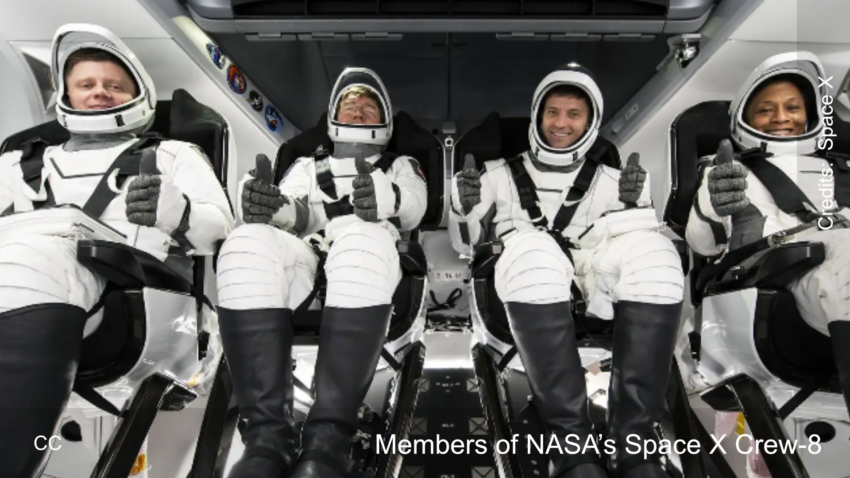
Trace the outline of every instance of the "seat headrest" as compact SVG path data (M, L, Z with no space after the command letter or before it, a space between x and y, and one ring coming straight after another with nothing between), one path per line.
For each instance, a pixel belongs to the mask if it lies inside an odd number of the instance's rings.
M715 154L721 141L730 137L730 121L728 113L730 101L710 101L695 105L681 113L672 123L670 131L670 143L671 191L665 208L664 219L672 230L683 239L694 196L697 192L699 177L698 162L701 157Z
M176 90L173 94L170 107L170 124L161 134L171 139L193 143L202 149L213 164L214 169L220 178L224 178L227 167L228 156L229 130L227 122L219 113L194 99L186 90Z
M479 169L483 168L484 162L502 158L506 159L514 157L530 149L528 138L529 118L501 118L498 113L494 112L487 116L481 124L475 127L462 136L455 146L454 165L454 171L458 172L463 166L465 156L469 153L473 154ZM597 155L597 159L603 164L617 169L621 168L619 151L611 142L599 136L587 154L591 156Z
M393 133L385 151L400 155L409 156L417 160L428 183L428 205L425 215L420 223L420 229L430 229L439 225L442 209L442 175L443 151L441 141L428 131L417 124L409 114L400 110L394 117ZM312 156L321 145L329 151L333 151L333 144L327 133L327 113L323 113L316 125L304 131L285 142L279 148L275 162L274 181L278 185L293 163L300 157Z
M198 102L185 90L179 89L174 91L172 99L168 101L158 101L153 123L149 131L159 134L168 139L193 143L200 147L210 159L218 177L223 179L226 166L228 133L227 123L220 115L210 108ZM70 138L70 133L55 120L53 120L19 132L7 138L0 147L0 154L18 149L27 141L37 138L41 139L49 145L61 145Z

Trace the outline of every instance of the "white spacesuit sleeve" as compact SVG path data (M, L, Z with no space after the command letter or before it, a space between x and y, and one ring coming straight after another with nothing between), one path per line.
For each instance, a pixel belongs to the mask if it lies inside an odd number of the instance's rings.
M187 240L193 245L195 255L208 255L213 253L215 242L225 239L234 226L234 218L226 195L207 159L194 145L186 145L180 148L174 160L171 173L171 180L190 201L189 228L185 235Z
M448 229L453 248L460 254L471 255L474 246L486 240L486 229L495 209L495 191L491 179L491 174L488 170L481 175L481 201L467 215L463 215L458 192L456 176L451 179L451 207L449 211L449 220Z
M721 253L725 250L729 234L726 223L715 213L711 203L707 177L712 168L707 166L702 173L700 184L691 209L686 230L686 239L690 247L697 253L704 256L714 256Z
M400 232L410 231L419 225L426 211L428 194L426 181L418 163L415 159L407 156L400 156L393 163L391 170L393 188L396 193L396 202L397 208L394 216L400 220L401 226Z
M280 191L287 198L287 202L272 219L272 224L286 230L293 230L297 235L302 233L308 225L311 199L310 194L312 190L314 176L311 171L312 158L306 158L297 159L285 174L279 185Z

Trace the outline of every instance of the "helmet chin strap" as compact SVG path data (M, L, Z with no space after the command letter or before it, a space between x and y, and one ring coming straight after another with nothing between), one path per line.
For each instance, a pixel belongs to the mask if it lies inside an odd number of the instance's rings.
M381 153L385 147L380 145L366 144L362 143L340 142L334 142L333 156L336 158L344 158L365 159Z

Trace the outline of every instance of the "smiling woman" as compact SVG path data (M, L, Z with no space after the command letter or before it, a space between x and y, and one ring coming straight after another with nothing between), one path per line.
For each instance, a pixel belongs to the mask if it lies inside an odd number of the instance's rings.
M799 87L790 79L782 75L771 81L766 82L757 89L751 97L750 101L745 110L746 121L752 127L762 132L775 136L796 136L805 134L807 127L806 101Z

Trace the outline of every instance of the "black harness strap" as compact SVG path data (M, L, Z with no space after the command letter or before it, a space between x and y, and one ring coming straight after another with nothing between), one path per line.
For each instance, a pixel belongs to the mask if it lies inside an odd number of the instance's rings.
M787 214L795 216L803 222L809 222L811 214L815 210L807 198L794 181L790 178L780 169L765 159L772 155L759 148L754 148L741 153L740 160L758 179L768 190L778 207ZM810 208L805 207L808 203Z
M316 180L320 190L326 195L336 201L330 202L324 202L324 208L328 221L341 216L349 215L354 213L354 208L351 203L349 195L338 198L334 182L334 176L331 170L327 151L320 149L314 157ZM383 153L379 159L374 163L374 167L386 173L391 167L398 155L391 153ZM387 220L397 228L401 227L400 221L397 217L393 217Z
M576 265L571 252L572 247L563 235L563 231L568 227L578 209L579 201L589 190L599 165L597 158L604 150L592 158L587 156L576 178L568 193L564 202L559 209L554 220L552 228L548 228L548 219L542 212L539 206L539 198L536 193L537 187L523 163L523 154L506 161L517 189L519 195L521 207L526 210L535 226L546 230L555 240L573 265ZM586 312L586 305L580 290L574 280L571 287L574 311L582 315Z
M313 157L315 166L316 180L320 190L329 197L337 200L333 202L324 202L324 208L328 221L341 216L354 214L354 208L350 201L349 194L338 199L334 181L334 176L331 170L329 159L330 154L321 147ZM312 247L318 258L316 277L313 288L308 296L294 311L295 315L305 312L317 297L323 305L326 294L326 279L324 268L327 256L326 252L313 243ZM372 166L386 173L391 167L398 155L385 152ZM393 217L387 220L397 228L401 227L399 217ZM395 207L398 209L398 199Z
M524 155L519 155L506 161L518 192L521 208L528 213L532 223L535 227L548 229L548 221L539 206L539 199L536 193L537 188L533 180L529 174L523 163Z
M111 202L118 194L109 187L109 176L116 175L116 185L119 190L129 176L139 176L142 149L154 148L164 139L158 136L149 136L141 138L120 154L104 174L89 199L83 207L83 210L93 217L99 218Z
M579 200L584 197L589 190L598 169L598 162L586 158L579 172L573 185L570 189L567 195L564 203L559 210L553 222L553 230L561 232L570 224L578 208ZM573 204L567 206L567 202L572 202Z

